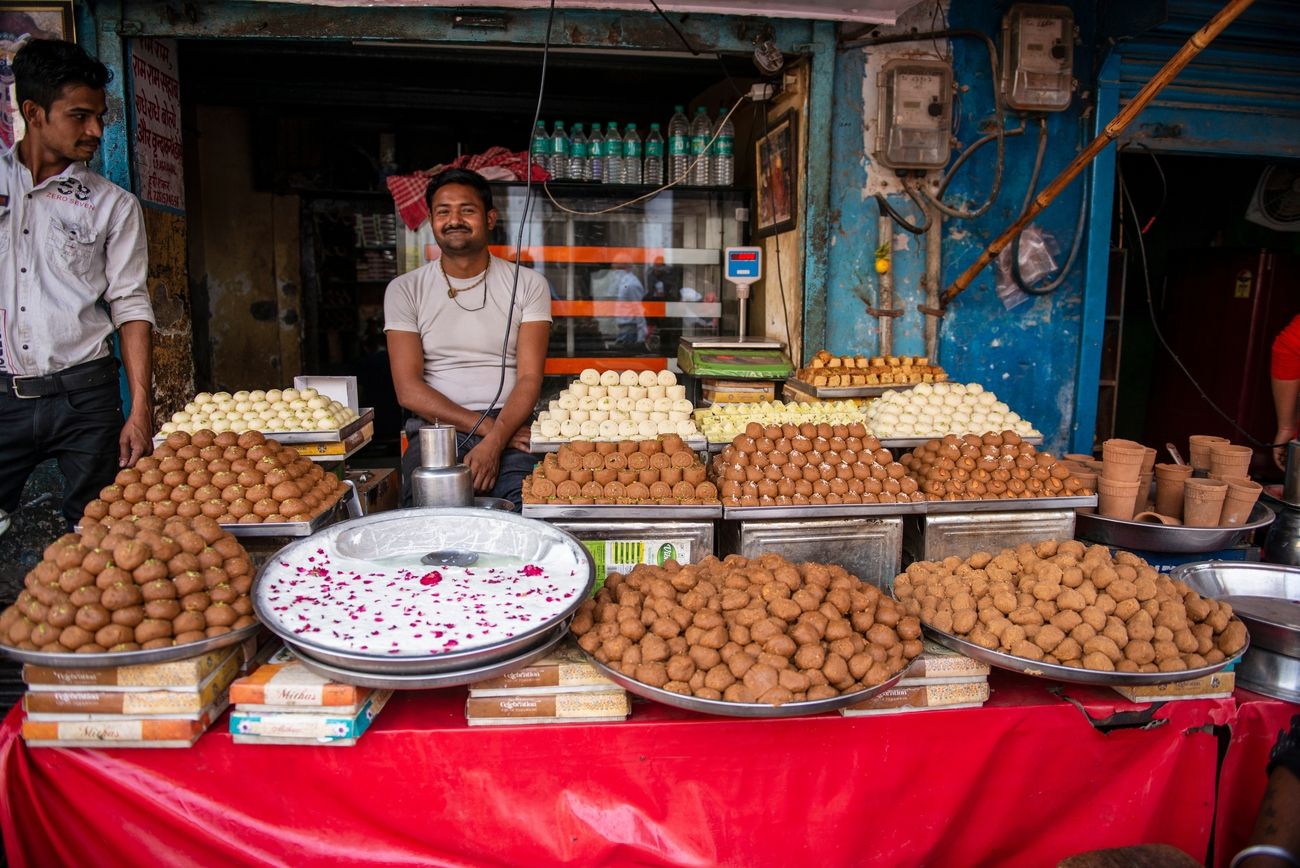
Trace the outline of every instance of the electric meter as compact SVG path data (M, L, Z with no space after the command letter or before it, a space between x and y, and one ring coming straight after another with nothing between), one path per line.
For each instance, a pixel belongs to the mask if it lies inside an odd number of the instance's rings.
M938 169L947 164L950 155L953 78L951 66L945 61L901 58L886 62L879 75L878 86L880 90L878 128L875 156L882 165L895 169Z
M1004 101L1011 109L1028 112L1051 112L1065 110L1070 105L1073 87L1073 62L1074 20L1071 8L1054 5L1015 4L1004 17L1002 32L1003 68L1001 87Z

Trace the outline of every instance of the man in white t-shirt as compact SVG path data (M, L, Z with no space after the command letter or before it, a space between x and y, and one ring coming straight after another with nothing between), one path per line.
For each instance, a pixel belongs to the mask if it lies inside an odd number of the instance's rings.
M432 231L442 254L437 260L395 279L385 292L385 328L393 380L399 403L422 420L453 424L460 432L458 454L473 473L475 491L512 500L518 507L523 478L531 472L536 461L528 452L530 422L541 388L551 320L549 287L542 275L521 267L516 280L514 263L492 256L488 250L489 234L498 221L489 184L477 172L452 168L432 178L426 193ZM405 475L418 463L418 440L413 439L402 465ZM503 360L501 352L508 325L509 340ZM486 411L474 437L466 436Z

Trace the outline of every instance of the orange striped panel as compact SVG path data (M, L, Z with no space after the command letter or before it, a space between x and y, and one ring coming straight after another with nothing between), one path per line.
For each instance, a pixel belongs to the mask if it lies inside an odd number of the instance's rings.
M575 375L588 368L593 368L599 371L612 370L616 371L629 370L640 370L658 371L667 369L669 360L665 358L643 357L602 357L600 358L547 358L544 370L545 375Z
M653 263L664 258L666 252L661 248L582 246L528 246L523 249L522 264L529 264L541 262L609 264L619 260L638 263ZM510 260L515 259L515 248L511 245L494 245L489 247L490 252L497 257Z
M593 301L571 301L553 300L551 304L552 316L573 317L635 317L662 318L666 316L666 306L664 302Z

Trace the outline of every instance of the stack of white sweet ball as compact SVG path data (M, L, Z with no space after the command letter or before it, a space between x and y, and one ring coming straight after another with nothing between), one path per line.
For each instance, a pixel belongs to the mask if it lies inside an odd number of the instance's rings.
M773 425L813 423L818 424L845 425L864 422L863 412L857 403L851 400L830 400L814 402L795 402L769 401L738 403L719 403L697 411L696 421L711 443L728 442L745 431L748 423L757 422L765 427Z
M892 438L937 437L1010 430L1023 437L1041 436L1033 426L1014 412L992 392L977 383L921 383L908 390L890 390L868 405L866 412L867 424L872 435L882 439Z
M284 389L207 393L200 393L180 411L176 412L160 430L162 436L178 431L191 433L204 429L220 433L227 431L239 433L252 430L267 432L311 432L336 430L359 417L354 410L309 388L299 389Z
M686 398L685 387L678 384L672 371L603 371L585 369L538 417L531 428L534 441L607 440L649 439L668 434L676 434L685 439L698 438L700 433L692 420L693 404Z

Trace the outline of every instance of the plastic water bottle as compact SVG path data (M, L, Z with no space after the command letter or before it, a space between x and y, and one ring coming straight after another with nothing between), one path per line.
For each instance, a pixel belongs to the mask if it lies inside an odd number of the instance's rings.
M586 174L587 179L596 183L601 183L604 179L604 166L605 144L599 122L593 122L591 126L592 132L588 142L588 170Z
M534 131L531 152L531 162L550 173L550 158L551 142L544 121L539 120Z
M612 121L608 123L605 138L605 183L615 185L625 183L624 162L624 144L616 123Z
M569 140L562 121L556 120L551 138L551 172L553 180L564 180L568 178L568 160Z
M693 164L688 173L688 183L697 186L705 186L710 183L711 175L706 147L712 133L712 125L705 107L700 105L691 123L690 158Z
M629 123L623 140L624 150L624 177L627 184L638 185L642 184L642 143L635 123Z
M674 112L668 124L668 157L667 161L668 179L670 183L684 182L690 161L690 123L681 105L674 106Z
M664 181L664 140L658 123L651 123L650 130L645 143L645 151L643 180L647 185L660 186Z
M723 107L720 111L715 132L717 136L712 149L711 172L711 183L715 186L731 187L734 183L734 126Z
M590 180L589 172L587 139L583 133L583 123L576 123L569 144L568 171L568 179L576 181Z

